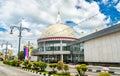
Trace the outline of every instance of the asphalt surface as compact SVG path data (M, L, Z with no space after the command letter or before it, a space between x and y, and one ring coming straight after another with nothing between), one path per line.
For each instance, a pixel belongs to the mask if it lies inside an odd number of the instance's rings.
M0 63L0 76L40 76L40 75L32 73L33 72L28 72L18 68L9 66L8 65L4 65L1 61Z

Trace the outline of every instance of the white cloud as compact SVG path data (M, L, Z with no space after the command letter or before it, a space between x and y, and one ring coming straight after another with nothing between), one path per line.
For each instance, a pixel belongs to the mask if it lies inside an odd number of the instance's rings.
M105 5L108 1L109 0L102 0L102 1Z
M25 19L22 23L23 25L21 26L29 28L32 30L30 32L24 31L22 33L22 45L28 41L32 41L30 42L36 44L37 39L41 36L42 31L43 31L49 26L55 24L58 10L61 12L62 21L63 23L68 20L75 21L73 22L78 23L92 16L96 14L99 14L91 19L81 23L80 23L79 26L72 27L78 32L84 31L87 34L94 30L95 28L99 28L100 29L104 28L107 22L109 22L109 20L107 21L104 20L105 17L106 16L99 12L99 7L96 2L89 3L84 0L81 0L79 5L80 5L81 8L78 10L75 8L77 0L41 0L17 0L19 1L13 0L8 0L6 1L2 1L4 2L4 6L1 6L0 9L0 20L2 24L2 28L3 27L7 28L9 31L6 32L0 32L1 39L9 40L14 46L15 47L14 51L17 47L15 46L18 45L18 35L19 33L17 29L14 29L14 34L12 35L9 34L9 32L10 31L9 27L10 26L13 24L17 25L15 26L19 26L19 25L21 18L25 18Z
M99 7L96 2L90 3L88 3L84 1L83 1L79 4L81 5L81 9L79 10L80 14L79 14L81 17L81 20L79 20L80 18L79 18L76 20L75 18L74 22L80 22L79 26L75 26L74 29L79 33L84 32L85 36L86 35L90 33L95 32L96 27L99 31L100 30L104 28L106 28L106 24L110 21L108 20L103 20L107 17L105 15L99 12Z
M120 12L120 2L115 6L118 11Z

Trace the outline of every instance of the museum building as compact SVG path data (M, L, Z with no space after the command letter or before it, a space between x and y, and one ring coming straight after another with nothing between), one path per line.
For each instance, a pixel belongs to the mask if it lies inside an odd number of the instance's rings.
M42 33L41 37L37 40L38 44L38 49L34 51L33 51L32 55L35 56L37 56L37 61L42 61L49 62L56 61L56 62L60 60L67 63L84 63L82 62L89 63L115 63L120 64L120 23L106 28L90 34L86 36L79 38L77 38L77 33L70 27L61 23L61 21L60 14L58 14L57 20L56 24L53 25L49 27L44 31Z
M60 60L64 62L71 62L72 59L76 59L77 57L78 61L81 56L81 54L77 52L78 51L81 49L75 49L77 50L76 53L74 53L74 55L70 53L73 53L67 45L68 44L77 40L78 39L77 37L77 33L70 27L61 23L61 18L59 12L58 14L56 24L52 25L49 27L44 31L42 33L41 37L37 40L38 46L38 50L34 51L32 54L32 55L37 56L37 60L39 61L52 62L52 61L56 62Z

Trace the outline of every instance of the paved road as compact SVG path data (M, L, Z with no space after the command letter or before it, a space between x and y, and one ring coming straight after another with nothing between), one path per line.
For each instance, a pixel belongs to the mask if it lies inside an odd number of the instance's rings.
M13 67L2 64L2 62L0 62L0 76L41 76L30 72L24 71L24 70Z

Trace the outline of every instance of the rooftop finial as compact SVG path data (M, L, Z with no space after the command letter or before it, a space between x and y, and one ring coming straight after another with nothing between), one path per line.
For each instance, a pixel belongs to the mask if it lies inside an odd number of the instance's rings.
M61 23L61 19L60 12L58 10L58 14L56 23Z

